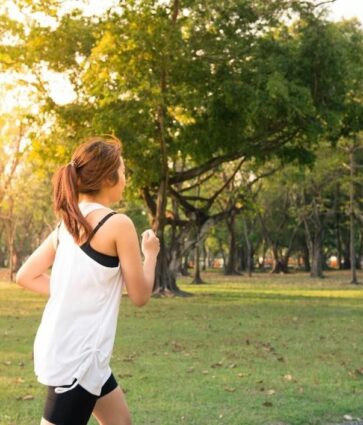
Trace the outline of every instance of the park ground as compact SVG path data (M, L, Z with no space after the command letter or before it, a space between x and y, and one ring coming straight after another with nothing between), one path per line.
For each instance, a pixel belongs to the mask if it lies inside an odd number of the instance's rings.
M363 286L349 285L349 273L329 271L324 279L313 280L301 273L282 275L257 274L251 277L227 277L215 272L203 273L207 285L190 285L191 278L183 278L178 282L181 288L195 295L187 298L154 298L142 309L134 307L125 295L122 300L116 341L111 365L114 373L125 393L135 425L321 425L343 423L363 417ZM1 282L0 290L0 425L38 425L45 393L44 387L37 383L33 373L32 348L34 337L46 299L9 283ZM90 425L97 424L92 418ZM363 274L358 277L363 281Z

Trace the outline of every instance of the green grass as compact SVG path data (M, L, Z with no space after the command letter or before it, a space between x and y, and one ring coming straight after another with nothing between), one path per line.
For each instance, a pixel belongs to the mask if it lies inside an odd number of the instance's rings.
M126 296L122 299L117 337L112 360L112 369L124 391L135 425L276 425L319 425L344 422L343 415L363 418L363 286L352 286L346 273L330 272L325 279L312 280L304 274L279 275L275 276L260 274L253 277L225 277L214 272L203 275L209 284L194 286L186 277L178 282L181 288L194 294L191 298L154 298L142 309L133 307ZM19 288L14 284L0 283L0 425L39 425L46 388L36 382L31 355L33 341L45 302L45 298ZM32 400L22 400L26 396L33 396Z

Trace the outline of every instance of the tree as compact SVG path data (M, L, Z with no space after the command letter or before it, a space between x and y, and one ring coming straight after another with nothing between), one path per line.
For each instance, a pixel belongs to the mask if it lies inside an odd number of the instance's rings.
M209 1L182 3L176 0L167 3L120 1L121 10L112 10L99 19L87 18L77 11L58 17L54 30L34 21L27 24L27 31L7 19L3 24L17 39L17 44L3 46L0 53L12 58L20 58L23 65L36 76L38 88L43 95L45 112L56 120L52 134L36 145L41 157L48 159L50 153L57 152L59 160L64 159L79 137L93 132L106 133L114 132L124 140L126 164L131 173L131 185L144 199L161 242L157 271L156 288L178 291L175 278L178 241L190 226L190 222L200 227L202 233L233 210L210 216L206 213L213 203L207 199L191 199L186 189L230 161L241 161L254 157L263 162L274 156L289 160L297 156L309 160L309 152L321 135L336 125L341 100L344 96L344 71L339 60L342 47L333 26L316 16L314 2L244 0L215 2ZM49 69L67 74L77 94L75 101L65 106L57 105L50 97L40 71L45 66ZM302 16L290 27L278 19L289 11ZM56 2L45 2L38 7L57 18ZM175 209L174 201L182 208L186 218L181 221L168 213ZM167 233L170 225L172 229L174 244L169 247ZM48 146L51 139L60 141L60 145ZM215 193L226 189L222 183Z
M356 250L355 246L356 242L356 227L355 223L357 214L355 206L355 196L356 192L355 187L357 183L357 168L363 167L356 162L358 151L362 149L361 140L361 134L363 130L363 61L362 57L363 53L363 34L360 26L358 22L353 20L340 25L341 30L349 39L349 48L346 53L345 58L348 65L348 71L346 79L349 91L344 104L345 111L341 134L343 138L341 145L349 155L349 210L350 232L350 254L351 284L358 284L356 272Z

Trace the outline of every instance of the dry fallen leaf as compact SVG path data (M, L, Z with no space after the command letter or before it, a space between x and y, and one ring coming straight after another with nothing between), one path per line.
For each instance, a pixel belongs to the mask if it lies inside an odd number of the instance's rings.
M132 362L134 361L134 357L132 354L123 358L123 361L128 362Z
M293 379L292 376L293 375L288 374L286 375L284 375L284 379L287 381L291 381Z
M231 392L235 392L236 390L236 388L230 387L225 387L225 389L224 387L225 391Z
M217 368L222 367L222 362L220 361L210 366L213 368Z
M172 343L171 343L173 347L172 349L174 352L178 352L183 350L185 348L184 345L176 341L172 341Z
M22 397L22 400L34 400L34 396L30 395L26 395Z
M129 373L125 373L123 374L119 374L117 375L121 378L128 378L133 376L133 375Z
M263 403L263 406L268 407L274 406L273 405L271 402L267 401Z

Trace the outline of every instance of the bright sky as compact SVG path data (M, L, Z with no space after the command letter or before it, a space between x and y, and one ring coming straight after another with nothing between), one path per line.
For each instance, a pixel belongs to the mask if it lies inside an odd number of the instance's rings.
M51 96L55 102L62 104L70 102L75 99L75 94L67 77L63 74L52 72L44 72L43 77L47 81ZM335 0L335 2L327 5L330 10L329 18L333 20L338 20L346 18L357 17L363 24L363 0ZM3 74L0 77L0 97L2 100L0 110L10 111L16 105L24 105L25 99L30 100L29 92L25 91L25 86L21 87L17 86L11 91L5 87L4 83L14 80L10 77ZM100 1L90 0L63 0L62 5L62 11L65 12L70 8L81 7L86 15L101 15L110 7L117 4L118 0L104 0ZM5 2L10 15L15 18L21 19L21 15L11 7L11 2ZM51 26L52 20L44 20L44 16L38 16L41 21L47 21ZM0 0L0 5L4 7L4 3Z
M363 0L337 0L328 7L332 11L330 16L332 20L339 20L343 18L347 18L356 17L363 23Z
M89 1L84 1L84 5L81 7L84 11L84 15L101 15L108 9L112 6L118 4L118 0L101 0L103 1L87 0ZM78 0L63 0L62 5L63 3L63 9L66 10L70 8L79 8L81 3L83 3Z

